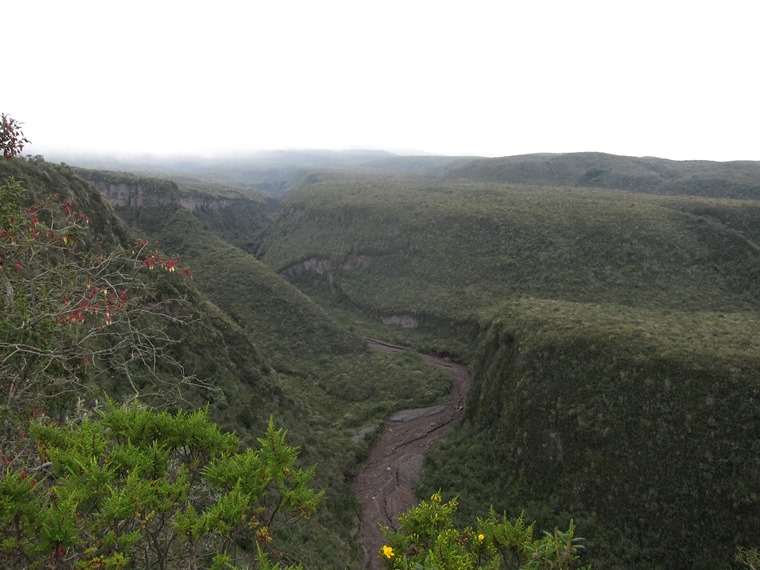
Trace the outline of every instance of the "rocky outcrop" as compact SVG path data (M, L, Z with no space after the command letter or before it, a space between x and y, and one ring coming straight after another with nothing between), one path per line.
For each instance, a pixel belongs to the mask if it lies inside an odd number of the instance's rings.
M113 206L134 208L163 206L175 204L189 211L202 210L213 210L244 205L245 199L225 198L184 192L173 182L168 180L148 179L142 179L138 178L118 181L107 179L102 179L98 176L80 172L81 175L106 197Z
M336 265L328 259L313 256L296 263L279 272L281 276L287 279L291 279L299 276L304 273L312 273L321 276L326 276L331 281Z
M340 263L335 263L324 257L312 256L291 265L279 272L281 276L290 281L300 279L305 275L309 275L327 283L331 291L335 293L336 287L335 280L337 271L348 271L369 266L373 260L372 256L361 254L351 254ZM381 322L387 325L410 329L420 327L419 319L409 315L390 315L380 317Z
M396 326L402 328L417 328L419 325L419 321L415 318L411 316L407 315L394 315L390 316L381 318L381 322L387 325Z
M161 194L151 191L146 191L145 185L138 183L117 183L99 182L91 182L98 190L106 196L111 204L116 207L126 207L139 208L145 206L162 206L175 202L174 196L170 194Z
M341 263L335 263L326 258L315 256L310 257L291 265L280 271L280 275L285 278L290 280L298 277L305 273L309 273L326 278L331 284L337 270L350 270L370 265L373 257L361 254L357 255L351 254Z
M198 209L218 209L242 205L243 199L238 200L223 198L215 198L199 196L182 196L178 201L179 205L185 209L192 211Z

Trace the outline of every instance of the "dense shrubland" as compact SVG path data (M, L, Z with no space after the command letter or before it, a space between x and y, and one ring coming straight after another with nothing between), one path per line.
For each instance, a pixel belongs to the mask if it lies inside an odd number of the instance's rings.
M0 558L8 568L37 567L70 568L234 568L253 563L258 568L281 567L275 562L287 556L275 546L276 527L312 515L322 496L308 486L314 471L295 468L297 450L286 443L284 432L270 424L257 450L240 451L240 441L231 433L222 434L208 418L208 409L192 413L159 413L133 404L117 408L112 403L94 413L60 425L47 418L31 422L30 437L36 444L35 452L23 456L3 455L0 520Z
M398 530L383 529L388 543L381 548L380 554L387 568L409 570L457 570L496 569L533 570L566 569L578 567L579 554L583 549L584 539L575 536L575 527L572 520L565 532L555 528L553 532L544 532L540 538L534 538L535 523L527 523L523 514L511 519L505 515L498 515L492 507L486 517L478 517L475 527L455 525L454 518L458 508L457 499L443 500L440 492L434 492L428 501L423 501L416 507L400 516Z
M280 218L260 234L271 214L271 203L246 194L249 209L184 209L175 201L119 208L120 219L96 192L64 165L50 165L39 159L2 161L0 175L23 181L27 206L55 192L91 216L79 247L130 252L137 241L121 219L148 239L137 262L141 267L158 242L173 255L160 257L159 268L177 255L194 270L192 281L167 271L137 271L130 300L138 305L170 298L173 307L128 323L115 320L95 339L106 358L63 370L78 392L16 411L5 442L25 442L5 471L6 483L27 494L42 518L59 507L48 499L65 492L84 493L60 474L39 484L45 446L90 434L107 441L101 420L111 414L158 414L141 408L102 407L104 393L123 401L173 378L185 379L182 399L166 403L162 422L187 421L177 410L209 405L203 418L237 434L238 451L257 447L257 437L269 431L268 419L288 428L288 445L299 449L298 468L317 465L310 487L325 491L314 516L272 531L272 554L282 553L282 561L326 568L358 566L361 554L351 535L357 504L346 485L384 416L395 410L435 403L448 389L448 381L411 354L391 355L369 352L361 335L380 336L469 360L473 382L464 425L429 455L419 491L435 498L410 513L381 554L390 567L471 567L500 563L500 532L517 538L515 567L539 567L552 542L602 568L711 568L727 566L737 548L755 544L760 528L757 403L760 273L760 212L758 202L712 196L755 197L751 164L731 171L699 163L692 182L679 165L621 162L594 163L590 155L579 164L563 158L562 168L577 174L572 189L545 177L547 158L519 165L518 175L535 177L536 187L501 185L502 164L480 165L478 176L462 169L448 183L423 176L331 173L299 177L306 186L285 200ZM196 562L270 564L256 559L258 539L234 537L227 550L213 545L222 528L196 524L200 512L219 525L211 500L161 515L198 544ZM170 341L161 348L167 359L149 372L112 373L120 349L117 339L138 322ZM68 552L79 560L119 562L119 550L97 538L99 551L85 544L97 534L75 517ZM241 188L186 181L173 184L142 178L144 190L215 198L240 196ZM47 549L45 556L65 556L40 537L6 545L12 557ZM154 531L142 510L131 513L122 530L138 543ZM70 343L76 314L35 338ZM544 528L570 528L535 540L524 533L521 512ZM389 329L376 324L379 317L418 325L416 329ZM741 549L736 561L750 568L757 564L757 551ZM135 182L132 177L111 173L90 175L117 184ZM24 538L40 522L26 506ZM572 549L575 528L586 538L584 551ZM284 282L273 270L287 271L301 292ZM116 477L116 472L84 471L87 477ZM441 501L437 489L458 497L457 503ZM29 438L23 421L37 417ZM115 498L126 480L112 480ZM263 264L246 253L256 246ZM21 272L8 281L17 291ZM122 457L118 444L103 443ZM182 448L161 448L169 456Z
M164 286L170 274L178 279L192 275L174 259L138 241L130 250L89 240L89 218L57 194L24 206L23 186L11 176L0 188L0 276L2 283L0 386L2 416L0 492L0 560L9 568L233 567L246 560L271 567L265 548L275 535L270 529L279 510L310 516L321 496L307 486L314 471L295 468L297 450L285 443L284 434L269 423L260 451L239 452L240 440L210 424L207 411L184 415L180 408L192 405L193 396L205 402L214 401L215 381L188 374L171 350L182 340L172 326L189 325L192 314L183 308L187 300L181 288ZM180 410L171 415L138 406L137 399ZM130 406L100 408L109 396L133 402Z
M647 560L647 567L720 568L737 546L748 543L760 529L756 491L760 482L757 462L760 419L758 412L760 353L744 318L708 316L705 323L690 314L648 314L627 309L524 300L507 306L484 334L472 370L474 381L467 410L472 425L430 455L425 488L447 487L458 481L463 509L471 517L485 500L504 510L523 509L543 524L572 517L588 539L588 556L602 567L633 567ZM709 535L712 540L709 551L701 546Z
M409 315L424 329L445 330L479 348L471 360L473 386L467 407L468 423L430 454L421 487L422 495L440 488L457 490L462 524L492 504L516 517L523 509L545 527L566 525L572 517L588 541L584 559L605 567L710 568L727 564L737 546L752 544L760 528L757 452L760 419L757 415L760 251L758 247L759 202L593 189L511 186L463 181L443 183L338 174L301 189L285 200L282 217L269 229L260 249L263 260L282 271L309 259L325 259L330 275L289 271L299 283L319 284L368 316ZM461 323L479 321L481 333L462 335ZM364 264L344 262L363 255Z
M213 253L194 259L213 276L234 268L219 299L221 307L235 309L251 284L258 284L257 301L242 314L267 321L253 332L240 329L182 279L204 274L138 240L130 249L113 240L107 245L89 236L89 217L71 208L78 191L62 183L69 195L22 207L23 186L12 179L3 187L2 254L6 296L3 321L3 393L13 397L23 383L26 398L5 401L0 521L0 556L8 567L198 567L231 568L245 565L264 568L301 561L312 567L333 567L355 557L348 543L352 507L342 486L368 442L355 438L395 409L431 403L448 391L448 380L426 368L416 356L374 353L335 325L319 309L255 261L202 230L195 219L169 209L167 235L196 236ZM260 427L266 409L296 426L295 441L303 443L300 461L317 459L321 471L296 467L297 451L270 422L256 452L251 434ZM38 164L14 167L22 176L43 169L75 181L66 167ZM220 431L210 420L212 414L244 435L244 440ZM248 335L262 340L263 350L244 342ZM158 413L138 400L178 411ZM183 413L205 401L211 405L203 412ZM176 233L175 223L189 224L194 231ZM223 352L210 360L203 344ZM327 493L313 491L309 483L325 484ZM241 368L227 375L220 364ZM259 394L248 402L239 400L246 393ZM133 401L121 407L108 398ZM287 299L276 302L278 285ZM253 362L240 362L241 349ZM44 195L44 182L36 186L38 196Z
M597 190L510 187L491 184L454 183L443 185L421 184L412 180L345 176L328 179L298 191L285 202L282 216L269 230L259 250L263 260L279 271L313 256L331 261L337 268L333 285L351 300L386 314L412 309L421 315L439 315L463 320L499 303L505 296L526 296L671 309L704 310L753 309L758 303L760 259L755 242L760 202L656 196ZM368 263L343 270L339 268L352 254L368 257Z

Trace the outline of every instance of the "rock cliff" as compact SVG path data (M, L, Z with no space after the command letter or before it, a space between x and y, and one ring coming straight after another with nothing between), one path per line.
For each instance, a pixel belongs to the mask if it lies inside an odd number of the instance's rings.
M242 205L247 199L241 197L236 199L193 194L181 191L177 184L171 181L151 179L145 182L139 180L118 182L99 179L95 177L89 177L85 175L84 177L109 199L112 205L118 207L129 207L140 208L146 206L150 207L176 204L187 210L192 211L201 209L212 210Z

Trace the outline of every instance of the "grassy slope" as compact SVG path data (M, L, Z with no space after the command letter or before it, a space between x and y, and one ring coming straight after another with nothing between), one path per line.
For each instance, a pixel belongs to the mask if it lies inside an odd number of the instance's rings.
M441 183L363 176L335 176L302 189L286 200L283 217L272 226L260 250L263 260L281 271L315 257L331 262L330 286L356 305L380 315L409 314L434 325L476 319L485 327L473 365L474 386L467 410L473 424L432 455L426 473L425 492L440 487L461 495L465 513L483 512L490 502L513 511L525 508L549 524L575 514L591 542L590 559L607 568L645 564L661 568L708 567L730 560L735 544L751 543L760 529L757 452L760 418L756 412L760 291L760 202L565 188L536 188L471 182ZM327 281L324 273L311 279Z
M30 201L39 201L52 193L58 193L62 199L76 200L77 207L84 212L94 212L89 224L91 237L107 244L115 244L128 245L132 239L126 225L115 216L106 199L98 193L93 191L86 182L76 175L72 169L66 166L46 163L32 163L22 160L0 160L0 178L3 182L11 176L22 183Z
M357 305L379 314L412 314L442 331L452 323L478 321L484 328L473 365L475 383L468 409L473 429L463 430L432 457L424 485L460 492L464 511L482 513L489 502L510 510L523 508L550 524L572 514L590 541L590 555L599 567L711 567L729 560L734 543L749 544L760 528L757 499L757 427L758 249L760 225L757 202L558 188L531 188L468 182L436 183L409 177L333 176L322 173L318 182L289 199L283 218L271 228L261 250L267 263L280 270L315 255L333 262L332 286ZM227 338L241 341L231 352L254 350L264 364L256 364L266 383L249 397L236 392L224 420L242 425L259 422L267 411L289 428L307 463L317 462L326 485L342 480L367 445L350 437L393 408L433 400L443 387L411 358L395 360L351 348L352 337L267 269L220 240L214 226L173 208L160 212L130 212L127 217L162 240L165 249L180 252L196 271L196 284L219 305L219 317L230 326ZM339 483L330 491L320 523L301 534L303 560L324 567L342 566L350 556L351 499ZM421 377L422 390L411 392L410 374ZM348 259L352 268L339 268Z

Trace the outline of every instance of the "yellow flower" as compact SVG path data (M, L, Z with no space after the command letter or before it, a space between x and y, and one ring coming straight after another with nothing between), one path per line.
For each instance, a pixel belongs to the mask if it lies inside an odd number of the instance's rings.
M482 542L485 538L485 535L481 533L481 534L478 535L478 540Z
M434 493L431 497L432 502L437 503L439 503L441 500L441 495L438 493Z
M389 559L393 557L394 553L392 547L385 545L382 548L382 552L385 557Z

